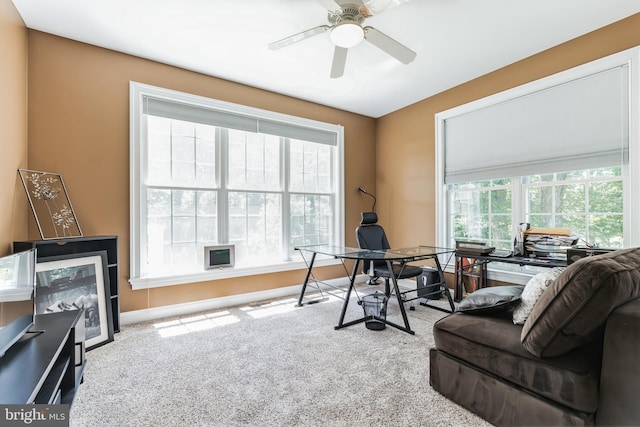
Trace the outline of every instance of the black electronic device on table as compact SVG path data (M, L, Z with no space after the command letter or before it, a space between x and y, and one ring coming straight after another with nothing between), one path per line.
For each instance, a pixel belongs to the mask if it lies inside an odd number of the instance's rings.
M489 246L481 242L474 242L456 241L456 251L462 253L470 255L476 255L485 256L490 254L495 251L495 247Z

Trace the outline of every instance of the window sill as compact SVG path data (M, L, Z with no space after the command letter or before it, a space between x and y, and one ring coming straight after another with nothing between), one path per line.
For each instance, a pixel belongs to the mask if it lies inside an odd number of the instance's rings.
M275 264L256 267L236 268L223 268L195 273L166 276L147 276L136 278L130 278L129 281L132 290L138 290L194 283L226 279L263 274L275 273L303 269L307 269L308 265L303 261L293 261L279 264ZM314 263L314 267L317 267L340 264L340 261L333 258L327 258L325 259L317 258Z

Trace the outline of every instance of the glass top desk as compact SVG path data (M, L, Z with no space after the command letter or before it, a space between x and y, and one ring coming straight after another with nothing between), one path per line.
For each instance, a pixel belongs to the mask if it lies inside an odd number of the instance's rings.
M392 275L391 280L393 287L391 294L395 295L398 302L404 325L399 325L386 319L369 315L345 323L344 320L351 294L353 290L360 262L382 261L386 262L389 271L394 271L392 264L397 262L401 265L399 276L402 270L409 262L430 259L434 261L441 281L432 285L446 286L443 272L438 256L448 254L450 258L455 253L455 249L427 246L421 246L383 250L369 250L343 246L327 245L309 245L295 247L301 254L308 268L298 301L297 306L302 306L304 297L311 280L315 284L314 288L321 291L320 284L326 287L343 291L340 287L334 286L318 280L313 276L313 266L317 255L322 255L340 259L346 274L349 278L349 285L343 297L327 291L331 295L344 299L343 305L338 324L334 329L338 329L369 320L374 318L379 321L411 334L415 333L410 327L404 306L406 292L401 292L398 287L397 278ZM350 274L343 260L355 260ZM448 298L452 311L454 311L454 305L448 290L445 293ZM320 300L314 300L306 303L311 304ZM311 255L310 260L304 254ZM388 299L393 295L386 295Z

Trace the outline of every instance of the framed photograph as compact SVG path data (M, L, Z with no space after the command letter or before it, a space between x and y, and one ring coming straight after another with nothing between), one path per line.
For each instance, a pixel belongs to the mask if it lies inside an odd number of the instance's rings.
M111 306L109 277L107 271L107 251L99 251L42 258L38 258L36 266L35 314L45 314L68 310L85 309L85 341L87 350L114 340L113 323Z
M43 240L48 239L70 237L82 237L82 233L61 175L56 173L19 169L19 174L24 187L40 233Z

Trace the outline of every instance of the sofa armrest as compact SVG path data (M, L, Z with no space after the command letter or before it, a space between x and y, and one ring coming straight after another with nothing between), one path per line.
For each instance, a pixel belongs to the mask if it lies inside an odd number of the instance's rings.
M596 416L596 425L636 425L640 419L640 405L638 405L638 399L640 395L640 298L631 301L619 307L611 313L607 320L605 330L598 410Z

